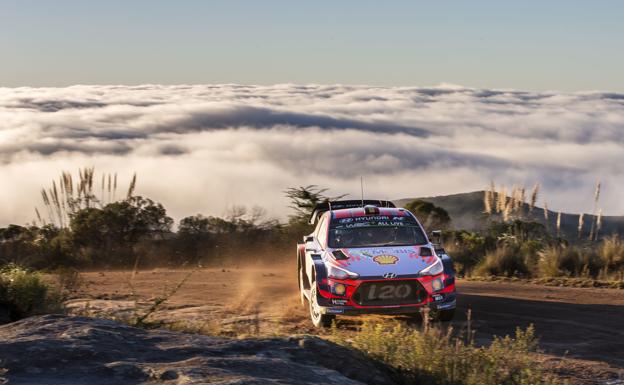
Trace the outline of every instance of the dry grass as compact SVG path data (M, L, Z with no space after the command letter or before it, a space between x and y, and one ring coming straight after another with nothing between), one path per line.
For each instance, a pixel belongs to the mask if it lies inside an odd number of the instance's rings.
M530 278L506 277L498 276L472 276L463 278L468 281L495 282L516 282L549 286L566 287L592 288L624 289L624 280L601 280L589 278L556 277Z
M65 297L71 296L77 294L85 284L85 283L80 273L77 269L69 267L62 267L55 270L54 272L56 276L57 283L61 291Z
M538 271L538 276L543 277L571 277L594 278L611 281L620 281L624 276L624 243L618 236L606 237L597 247L587 248L557 245L558 246L550 246L539 252Z
M152 303L146 311L142 314L136 316L133 326L140 327L149 325L148 318L153 314L167 302L171 297L177 293L197 270L196 268L187 272L187 273L172 289L165 293L161 296L155 298Z
M527 276L530 274L526 259L518 245L510 244L497 247L495 250L487 252L483 260L474 268L474 274L484 276Z
M598 253L605 266L607 275L611 271L616 272L624 269L624 242L617 236L612 236L604 239L604 240L600 248L598 249Z
M117 181L117 174L103 173L101 177L100 188L100 196L96 196L96 187L94 183L95 171L94 167L86 167L78 170L78 177L76 181L70 172L63 171L58 180L53 180L50 188L41 190L42 199L48 218L44 218L38 208L34 208L37 219L35 222L42 226L49 223L61 228L66 228L69 224L70 216L80 210L97 206L101 207L116 201ZM137 177L135 172L129 186L127 200L133 196Z
M525 330L517 329L515 336L495 337L489 346L480 347L475 345L473 338L474 333L469 327L463 334L457 335L451 328L445 329L434 327L425 322L420 328L412 327L397 321L380 322L364 322L359 331L352 336L336 332L331 339L343 344L360 350L366 354L395 368L403 375L405 383L452 384L479 385L484 384L557 384L557 379L546 374L537 359L538 345L532 325Z
M485 190L483 199L484 207L484 213L488 215L499 214L504 222L521 218L524 216L526 201L526 189L522 186L512 186L510 195L508 196L506 186L501 186L497 192L495 182L491 182L489 189ZM537 195L532 198L537 199Z
M540 186L539 184L535 184L532 190L530 199L529 208L529 212L532 212L537 202L539 194Z

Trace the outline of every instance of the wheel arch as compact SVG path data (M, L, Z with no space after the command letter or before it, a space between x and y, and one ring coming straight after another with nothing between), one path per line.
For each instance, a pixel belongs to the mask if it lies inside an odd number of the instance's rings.
M327 269L323 261L319 258L320 259L313 259L313 264L312 269L313 279L311 279L311 283L313 282L317 284L320 290L329 291L329 288L327 282Z

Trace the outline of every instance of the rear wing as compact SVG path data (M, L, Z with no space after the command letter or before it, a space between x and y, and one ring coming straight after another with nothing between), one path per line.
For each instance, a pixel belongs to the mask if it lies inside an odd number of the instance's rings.
M366 206L384 207L391 208L397 207L391 201L377 200L341 200L339 201L328 201L319 203L315 206L313 211L311 215L309 223L314 224L320 215L326 211L361 207Z

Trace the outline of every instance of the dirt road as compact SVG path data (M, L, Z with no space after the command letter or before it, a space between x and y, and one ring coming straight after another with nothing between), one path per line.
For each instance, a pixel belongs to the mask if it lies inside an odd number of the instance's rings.
M517 283L479 282L459 280L458 315L453 323L454 328L465 328L467 309L471 310L473 327L477 330L477 340L484 342L493 335L513 334L516 327L534 324L543 349L548 353L581 359L602 361L624 369L624 290L554 287ZM164 307L153 315L153 319L197 325L209 330L213 328L223 334L259 333L266 334L319 333L310 326L307 311L299 302L294 274L289 268L282 271L264 268L230 268L226 269L204 269L195 271L177 293L172 296ZM149 271L142 271L132 278L130 272L101 272L85 273L84 278L87 284L81 297L69 303L75 310L88 306L90 311L116 311L133 308L136 298L145 308L157 297L169 291L185 277L189 271L156 269ZM352 329L362 318L341 318L337 326Z
M466 309L471 309L474 326L480 336L503 335L512 333L516 326L525 327L533 323L540 338L541 346L546 352L573 357L609 362L620 367L624 367L624 291L612 289L597 289L558 287L513 283L492 283L459 281L460 294L458 304L460 311L457 321L465 320Z

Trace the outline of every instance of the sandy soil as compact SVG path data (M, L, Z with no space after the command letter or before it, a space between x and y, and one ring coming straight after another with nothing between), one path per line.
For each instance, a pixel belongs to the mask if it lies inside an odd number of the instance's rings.
M600 380L601 376L610 377L624 367L624 290L540 286L532 284L464 281L458 282L458 313L451 326L457 329L466 328L466 315L470 309L472 327L477 330L477 341L485 343L494 335L513 334L517 326L524 327L534 323L548 365L565 374L571 372ZM204 269L195 271L185 283L151 319L201 326L209 331L213 329L222 334L279 334L320 333L309 323L307 311L299 302L294 269L286 267L281 270L253 267L246 268ZM137 299L144 309L158 297L172 290L191 271L156 269L139 272L133 277L131 272L98 272L82 273L86 284L79 298L70 301L69 306L76 311L88 307L89 311L111 311L118 312L133 308ZM343 316L338 323L339 328L354 329L363 318ZM564 364L554 357L568 357ZM373 320L380 316L366 316Z

